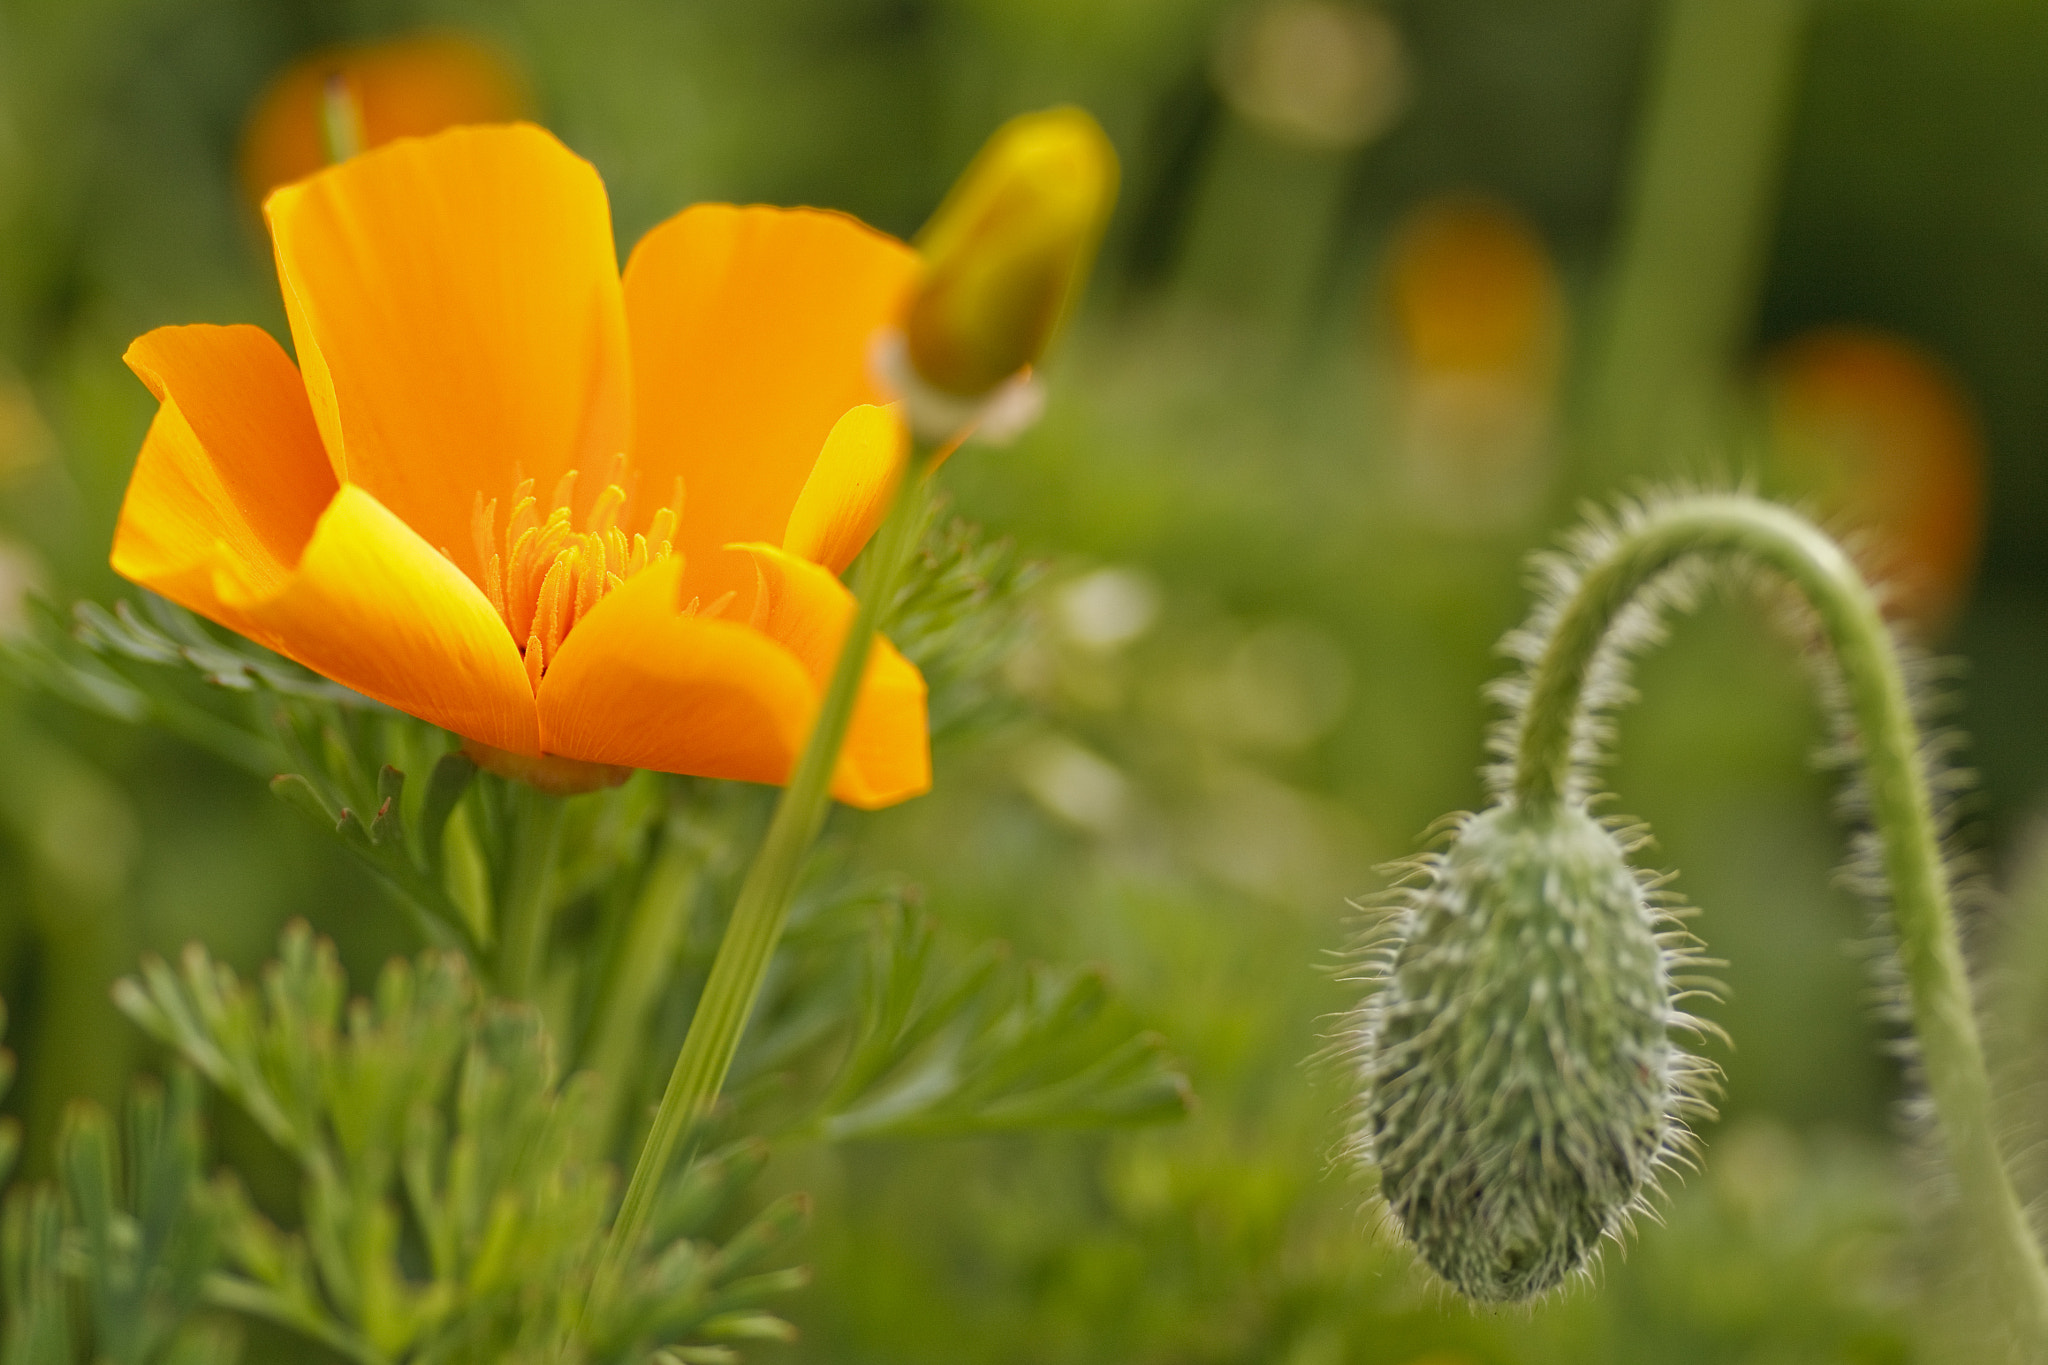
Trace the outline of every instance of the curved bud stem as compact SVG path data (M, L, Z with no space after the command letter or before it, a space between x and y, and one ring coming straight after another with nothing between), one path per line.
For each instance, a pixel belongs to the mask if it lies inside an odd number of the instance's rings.
M1759 565L1789 582L1812 607L1837 659L1891 902L1898 950L1938 1127L1967 1215L1975 1221L2014 1337L2039 1361L2048 1338L2048 1271L1996 1145L1989 1080L1972 1001L1921 743L1898 650L1872 592L1843 550L1814 525L1784 507L1740 495L1698 495L1649 507L1623 525L1585 567L1532 667L1530 691L1515 734L1509 799L1538 810L1579 799L1580 758L1591 750L1586 694L1628 609L1667 572L1688 562L1729 560Z

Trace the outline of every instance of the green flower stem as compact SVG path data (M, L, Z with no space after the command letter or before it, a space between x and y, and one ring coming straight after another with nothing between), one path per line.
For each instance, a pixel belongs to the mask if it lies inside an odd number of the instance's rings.
M703 849L671 828L629 913L598 1000L581 1065L606 1082L607 1146L622 1124L635 1089L629 1082L632 1058L642 1039L651 1005L668 980L704 865Z
M1963 1201L2019 1342L2048 1343L2048 1272L1996 1145L1991 1090L1907 685L1895 645L1871 591L1845 553L1819 529L1784 507L1737 495L1686 497L1652 509L1622 532L1589 568L1558 619L1538 663L1515 754L1512 800L1528 808L1578 800L1574 737L1588 680L1618 615L1664 572L1689 559L1732 559L1758 564L1788 580L1813 608L1836 656L1856 735L1915 1028L1939 1128Z
M1612 270L1587 391L1596 487L1654 468L1675 437L1694 430L1720 407L1728 375L1746 336L1774 214L1786 135L1813 6L1810 0L1674 0L1660 7L1660 25Z
M512 861L507 885L498 970L498 988L504 998L529 1001L534 993L551 925L555 893L555 876L566 798L545 794L520 782L511 792L514 805Z
M936 460L933 450L918 442L884 521L864 557L855 585L857 607L807 744L779 800L766 835L745 880L664 1095L643 1146L608 1242L600 1286L623 1265L645 1231L655 1195L681 1135L708 1112L722 1085L780 936L803 859L820 829L829 805L829 786L850 721L871 645L923 523L927 477Z
M337 164L358 155L363 149L362 109L346 76L336 73L327 78L322 90L321 131L323 148L329 164Z

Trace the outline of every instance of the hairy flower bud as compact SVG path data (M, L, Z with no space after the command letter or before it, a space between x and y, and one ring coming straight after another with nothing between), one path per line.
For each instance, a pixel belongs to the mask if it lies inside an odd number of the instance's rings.
M1079 108L1062 107L1016 117L994 133L929 221L916 242L926 259L925 273L909 300L904 322L910 362L920 378L936 389L962 398L983 395L1040 358L1083 281L1115 198L1119 170L1115 153L1096 120Z
M1576 805L1560 804L1539 811L1501 805L1467 821L1414 896L1383 953L1384 978L1364 1016L1362 1145L1379 1167L1385 1203L1425 1262L1462 1294L1479 1301L1512 1301L1542 1294L1588 1263L1603 1236L1620 1231L1681 1128L1675 1114L1686 1102L1680 1082L1693 1064L1668 1038L1677 1014L1656 912L1616 836Z

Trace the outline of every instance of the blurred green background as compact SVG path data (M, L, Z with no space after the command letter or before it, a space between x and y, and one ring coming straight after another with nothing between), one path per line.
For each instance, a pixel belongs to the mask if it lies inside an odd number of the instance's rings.
M1476 1315L1447 1302L1388 1240L1342 1162L1344 1076L1311 1065L1352 995L1328 970L1352 912L1437 815L1478 802L1494 642L1524 611L1523 563L1593 498L1648 478L1748 479L1875 530L1914 630L1970 663L1956 694L1982 784L1965 823L1987 873L2023 860L2048 768L2048 91L2048 9L2018 0L1272 0L637 0L326 3L243 0L0 0L0 581L65 602L124 593L104 564L121 491L153 403L118 361L131 337L163 322L254 320L285 334L267 250L236 161L253 100L283 67L320 46L442 29L486 42L524 81L533 113L603 172L622 246L700 198L830 205L907 236L990 129L1015 111L1073 100L1099 115L1125 158L1124 195L1085 310L1050 369L1047 419L1014 447L970 449L945 471L958 508L1049 565L1031 637L1005 671L1019 719L940 754L937 793L863 825L861 858L914 876L939 920L1042 958L1100 960L1183 1058L1201 1103L1185 1124L1135 1134L792 1152L777 1177L818 1194L800 1342L762 1356L816 1362L1282 1362L1286 1365L1878 1361L1919 1358L1915 1190L1896 1115L1905 1086L1870 1005L1866 916L1831 880L1840 849L1799 642L1742 592L1716 599L1644 666L1613 777L1621 808L1649 819L1725 970L1728 1092L1699 1173L1592 1283L1528 1314ZM0 972L33 1143L74 1093L110 1096L141 1047L104 1001L137 954L203 937L223 959L253 965L293 914L336 937L357 976L412 942L380 893L338 849L242 775L179 743L11 692L0 707Z

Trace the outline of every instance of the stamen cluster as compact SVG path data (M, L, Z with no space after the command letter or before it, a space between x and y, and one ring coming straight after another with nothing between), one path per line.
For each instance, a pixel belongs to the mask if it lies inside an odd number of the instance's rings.
M519 483L501 539L497 527L497 501L477 496L471 520L484 592L520 647L530 681L536 686L573 626L605 596L641 571L671 555L684 495L681 480L677 478L670 503L655 510L645 531L629 535L619 524L630 500L623 456L585 514L581 531L574 526L573 503L580 472L570 469L556 485L545 517L534 494L535 482L531 477Z

